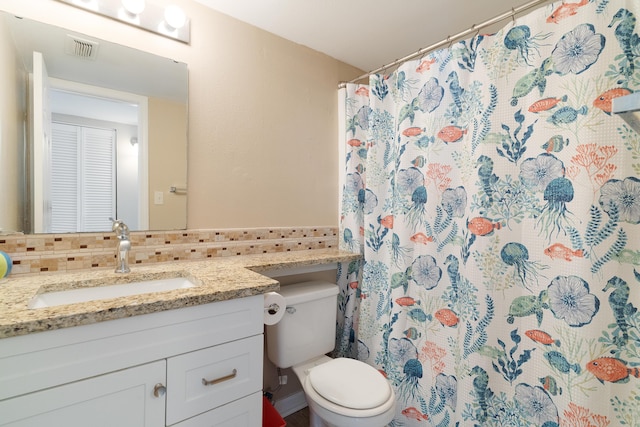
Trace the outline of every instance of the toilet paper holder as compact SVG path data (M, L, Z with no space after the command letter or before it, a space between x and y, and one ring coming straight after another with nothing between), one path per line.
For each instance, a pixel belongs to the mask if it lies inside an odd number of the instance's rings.
M270 315L273 315L277 313L280 309L280 305L276 304L277 303L273 303L263 309ZM296 312L296 311L295 307L289 306L286 307L286 312L290 314L292 314Z
M264 312L264 325L273 325L280 321L285 314L286 302L285 298L279 294L275 292L269 292L264 295L263 314Z
M280 307L278 304L274 303L273 303L263 309L268 312L269 315L273 315L277 313L280 309Z

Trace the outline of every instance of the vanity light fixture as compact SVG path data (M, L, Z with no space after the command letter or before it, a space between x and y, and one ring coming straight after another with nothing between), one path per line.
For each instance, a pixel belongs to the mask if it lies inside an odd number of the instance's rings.
M134 26L176 40L186 43L190 43L190 21L179 6L172 4L165 8L157 5L151 4L144 0L56 0L64 3Z
M99 10L99 3L98 5L99 0L77 0L73 2L76 3L81 7L85 8L91 11L96 12Z

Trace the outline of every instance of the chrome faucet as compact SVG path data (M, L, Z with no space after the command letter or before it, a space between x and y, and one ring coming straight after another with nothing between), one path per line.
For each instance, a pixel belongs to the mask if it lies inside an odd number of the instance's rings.
M115 273L129 273L130 269L128 265L128 257L131 247L131 243L129 237L129 227L121 220L115 220L111 217L112 224L112 231L115 232L118 239L116 253L117 259Z

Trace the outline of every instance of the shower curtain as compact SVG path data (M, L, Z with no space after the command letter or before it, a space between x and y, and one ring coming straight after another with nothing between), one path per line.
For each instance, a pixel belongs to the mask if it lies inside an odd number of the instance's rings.
M495 34L481 34L402 65L390 75L371 75L368 85L347 85L344 96L344 170L341 211L341 248L363 253L363 261L340 266L339 314L336 355L357 358L375 367L392 384L398 404L393 426L510 426L575 427L640 426L640 135L611 110L613 99L640 90L640 27L635 23L640 11L638 0L579 0L550 4L510 23Z

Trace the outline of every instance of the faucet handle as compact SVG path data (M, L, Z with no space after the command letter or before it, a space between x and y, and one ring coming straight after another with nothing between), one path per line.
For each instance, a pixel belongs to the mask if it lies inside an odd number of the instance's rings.
M112 221L112 231L116 233L116 234L119 238L128 237L129 235L129 229L127 225L121 220L114 219L110 217L109 219Z

